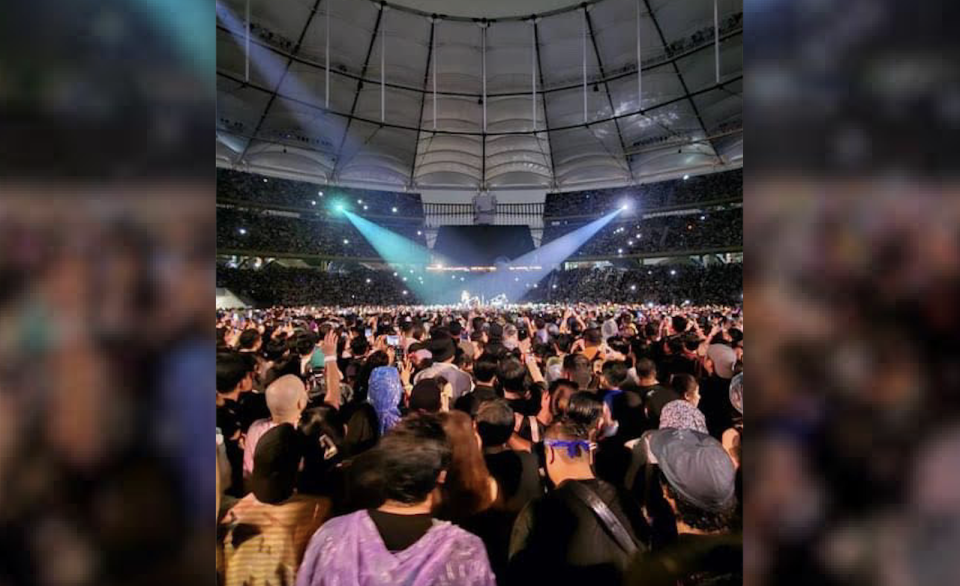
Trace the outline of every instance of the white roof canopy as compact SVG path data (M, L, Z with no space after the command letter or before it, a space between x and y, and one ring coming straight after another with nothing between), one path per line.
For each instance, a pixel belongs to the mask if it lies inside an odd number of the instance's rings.
M250 0L249 78L245 29L246 0L218 1L218 165L331 183L414 189L434 187L571 189L623 185L742 165L742 0L718 0L720 83L717 83L713 1L705 0L593 0L585 11L578 4L557 0L524 1L410 0L380 4L362 0ZM638 100L637 58L638 6L643 101ZM442 5L449 15L434 19L429 13ZM586 78L586 125L584 118L584 53ZM495 20L477 21L481 9ZM521 4L527 14L515 14Z

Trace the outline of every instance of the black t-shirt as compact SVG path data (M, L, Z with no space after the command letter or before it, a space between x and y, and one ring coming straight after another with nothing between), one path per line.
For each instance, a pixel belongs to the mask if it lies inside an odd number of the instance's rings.
M368 513L376 526L387 549L392 552L402 551L413 545L428 532L432 525L431 514L402 515L383 512L371 508Z
M563 482L559 488L525 507L516 520L511 538L509 570L510 583L563 585L602 584L619 584L630 559L592 510L571 489L571 483L578 482L593 490L634 537L642 551L648 540L648 529L639 507L630 495L624 490L601 480Z
M624 583L633 586L739 586L742 582L743 543L741 535L703 535L681 534L676 543L659 551L637 556L628 570L626 579Z
M484 460L491 475L498 483L501 493L498 499L502 504L502 508L515 514L519 512L527 503L536 498L543 495L543 489L539 474L537 458L529 452L506 449L502 451L484 454Z

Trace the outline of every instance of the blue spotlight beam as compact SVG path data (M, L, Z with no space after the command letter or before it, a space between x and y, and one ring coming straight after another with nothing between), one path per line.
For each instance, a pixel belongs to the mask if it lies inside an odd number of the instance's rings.
M344 215L386 262L398 272L398 278L407 277L405 285L408 290L415 292L421 301L430 304L440 303L448 297L451 289L456 287L452 280L437 279L422 269L432 262L440 262L446 264L446 260L440 257L427 248L388 229L380 226L348 210L343 210Z
M602 217L510 262L505 271L499 270L495 273L482 276L467 283L467 288L472 294L481 295L488 299L500 294L505 294L510 302L516 302L531 288L553 270L558 267L594 236L625 210L618 209ZM516 271L509 267L525 267L539 266L539 269Z

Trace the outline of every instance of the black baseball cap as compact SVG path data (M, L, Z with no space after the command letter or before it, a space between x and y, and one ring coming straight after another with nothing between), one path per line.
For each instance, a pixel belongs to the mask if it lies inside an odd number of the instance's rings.
M710 435L688 429L666 428L653 433L650 442L650 448L668 482L681 498L702 509L713 512L729 511L735 504L735 471L733 463L720 442Z

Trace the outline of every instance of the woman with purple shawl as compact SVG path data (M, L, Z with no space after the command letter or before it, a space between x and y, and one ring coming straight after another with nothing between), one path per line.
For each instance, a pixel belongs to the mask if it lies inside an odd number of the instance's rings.
M398 370L391 366L383 366L374 369L370 375L368 387L368 400L376 412L379 425L379 431L381 437L399 421L401 417L399 406L402 395L403 389Z
M495 586L496 582L482 540L452 524L432 519L430 513L435 503L437 486L450 463L450 448L438 418L432 414L415 414L397 423L376 448L382 461L385 502L379 507L331 519L316 532L311 540L296 578L296 586Z

